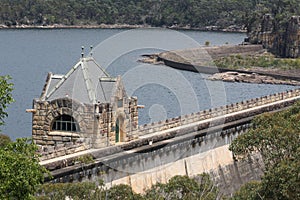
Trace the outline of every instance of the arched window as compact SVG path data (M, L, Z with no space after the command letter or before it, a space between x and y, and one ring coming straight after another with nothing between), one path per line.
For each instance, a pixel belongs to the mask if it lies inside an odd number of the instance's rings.
M78 131L78 126L76 122L73 117L72 117L68 115L60 115L59 117L55 118L55 119L52 125L52 131L65 131L74 132Z

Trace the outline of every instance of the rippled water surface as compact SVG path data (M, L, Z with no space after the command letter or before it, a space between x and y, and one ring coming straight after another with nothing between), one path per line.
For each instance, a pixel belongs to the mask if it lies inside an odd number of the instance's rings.
M80 59L81 46L94 46L94 58L113 76L122 75L129 95L137 96L141 105L145 105L145 108L140 110L139 120L141 124L160 120L205 109L266 95L294 88L293 86L279 85L267 85L236 83L225 83L218 81L213 82L206 79L207 75L173 69L165 66L144 64L136 61L141 58L139 55L173 49L195 47L210 41L211 45L239 44L246 35L237 33L217 33L193 31L187 31L173 32L169 30L139 30L132 33L117 29L73 29L39 30L0 30L0 75L12 75L12 81L15 85L13 95L16 102L10 105L8 111L9 116L6 120L6 125L2 127L2 132L7 134L14 138L31 136L31 114L24 111L32 106L32 100L39 97L42 90L47 73L64 74Z

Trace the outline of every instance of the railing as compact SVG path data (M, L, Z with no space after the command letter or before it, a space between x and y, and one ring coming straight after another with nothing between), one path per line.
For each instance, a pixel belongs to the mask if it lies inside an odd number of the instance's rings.
M220 116L224 116L224 115L244 110L268 104L287 99L294 97L300 96L300 89L296 89L287 91L257 98L252 99L228 105L210 109L177 117L149 124L140 125L137 130L132 133L134 135L143 135L152 133L165 130L172 128L177 127L195 122Z

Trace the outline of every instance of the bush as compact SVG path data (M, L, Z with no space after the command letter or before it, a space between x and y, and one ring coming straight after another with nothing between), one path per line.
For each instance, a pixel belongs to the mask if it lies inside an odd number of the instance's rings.
M231 199L232 200L256 200L260 199L259 194L259 192L261 188L261 183L257 181L250 181L244 185L235 193Z
M3 147L12 142L9 136L8 136L4 134L0 134L0 147Z
M257 188L252 184L247 185L235 196L240 197L234 199L282 199L289 200L300 199L300 178L299 174L300 168L300 155L299 151L300 147L300 128L299 124L300 116L300 102L297 102L294 106L281 112L271 113L266 113L255 118L252 121L253 126L245 133L237 137L230 146L230 150L234 153L235 157L239 159L245 159L251 156L259 153L263 159L265 170L264 176L262 178ZM243 198L246 194L248 198ZM259 193L259 197L255 196Z
M208 174L202 174L192 178L185 176L175 176L169 180L167 184L158 183L150 188L144 195L136 194L129 185L122 184L114 186L105 190L103 181L97 184L89 182L75 183L44 184L38 191L37 200L65 200L66 197L76 200L90 200L109 199L113 200L117 199L124 200L177 200L175 199L196 200L200 199L207 200L214 200L218 198L218 191L211 180Z
M97 188L96 184L91 182L84 182L80 183L55 183L57 184L48 183L41 186L38 191L37 200L65 200L66 197L76 200L92 199L92 198L95 194L95 190L96 192Z
M132 188L130 186L122 184L111 187L108 191L107 189L106 196L107 194L107 199L112 199L129 200L135 200L142 199L142 196L133 192Z
M182 200L180 199L189 200L196 200L198 199L213 200L217 199L218 195L218 189L215 187L208 174L202 174L192 178L185 176L175 176L170 179L168 183L164 184L159 183L155 185L149 190L147 190L145 195L146 199L157 200L155 199L159 199Z
M35 153L37 149L36 145L32 144L29 139L17 139L17 141L7 144L4 148L0 148L0 199L17 199L28 200L32 199L39 185L43 183L44 177L44 173L47 173L47 170L39 164L39 160Z

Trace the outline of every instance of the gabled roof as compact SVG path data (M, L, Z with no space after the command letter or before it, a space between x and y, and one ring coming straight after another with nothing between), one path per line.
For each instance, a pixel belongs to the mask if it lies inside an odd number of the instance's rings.
M85 103L94 104L98 102L103 103L109 103L116 84L116 79L111 77L101 66L97 64L95 60L91 57L87 58L83 58L65 75L57 75L49 74L41 99L42 100L50 101L56 99L67 97L74 99L80 102Z

